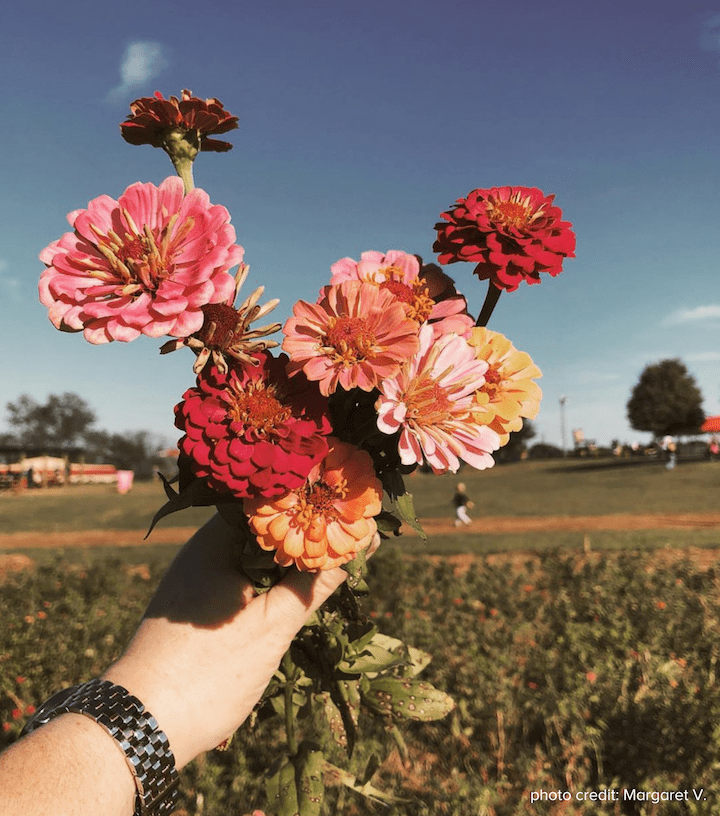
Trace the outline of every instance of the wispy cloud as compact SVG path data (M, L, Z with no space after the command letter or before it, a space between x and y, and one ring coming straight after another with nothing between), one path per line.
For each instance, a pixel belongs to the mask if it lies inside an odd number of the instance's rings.
M706 19L703 23L700 38L700 43L702 47L708 50L720 51L720 14L714 14Z
M720 361L720 351L707 351L703 352L690 353L684 356L685 359L690 362L709 362Z
M688 309L681 309L671 314L663 321L665 325L674 325L690 323L706 320L720 319L720 304L707 304Z
M0 289L4 292L6 297L12 302L17 303L21 301L20 288L20 280L15 277L7 275L8 265L7 261L0 259Z
M129 44L122 59L120 67L121 83L109 91L106 97L107 102L123 102L127 96L161 73L168 66L168 59L165 52L165 48L160 43L147 41L137 41Z

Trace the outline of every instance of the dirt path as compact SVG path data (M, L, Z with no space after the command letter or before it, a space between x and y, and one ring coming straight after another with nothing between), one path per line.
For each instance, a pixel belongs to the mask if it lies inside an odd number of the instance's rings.
M642 530L672 528L681 529L720 529L720 512L710 513L646 515L621 514L597 516L486 517L474 520L470 526L460 529L456 528L452 519L424 519L422 523L428 535L461 535L466 534L483 535L562 531L585 533L602 530ZM143 530L91 530L68 532L29 532L0 534L0 550L11 550L29 548L90 547L105 546L136 546L144 544L179 544L191 536L195 529L191 527L157 527L145 542ZM406 529L406 535L413 535L412 530Z

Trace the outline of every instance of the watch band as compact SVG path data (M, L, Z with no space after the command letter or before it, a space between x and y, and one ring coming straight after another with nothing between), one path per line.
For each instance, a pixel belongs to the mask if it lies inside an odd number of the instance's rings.
M117 742L124 753L135 780L137 791L134 816L160 816L171 813L178 795L179 778L175 766L175 761L166 736L159 728L157 722L139 700L122 687L107 680L96 679L84 684L73 686L55 694L38 709L24 727L23 734L29 733L63 713L79 713L91 718L105 729Z

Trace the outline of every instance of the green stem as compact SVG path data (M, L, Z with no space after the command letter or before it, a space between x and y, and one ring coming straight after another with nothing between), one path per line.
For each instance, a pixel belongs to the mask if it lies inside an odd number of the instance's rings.
M488 291L481 311L476 323L476 326L481 327L486 327L489 320L503 290L494 285L492 281L489 281Z
M283 655L282 665L282 669L285 676L284 701L286 734L286 738L289 754L294 757L298 751L297 737L295 730L295 721L293 715L293 697L295 674L295 668L289 650Z
M171 156L172 161L178 175L182 179L184 186L184 190L186 195L195 188L192 169L193 160L186 157L175 157Z

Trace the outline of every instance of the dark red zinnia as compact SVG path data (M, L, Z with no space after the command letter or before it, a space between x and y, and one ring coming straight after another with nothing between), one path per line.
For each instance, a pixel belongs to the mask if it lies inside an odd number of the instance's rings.
M553 205L554 195L547 196L537 188L507 187L473 190L466 198L457 200L456 206L440 215L445 221L435 225L438 235L432 249L439 254L439 264L466 261L476 263L475 273L482 280L489 279L498 288L514 291L523 280L531 284L540 282L540 272L556 276L562 271L562 263L566 257L575 257L575 235L569 222L563 221L561 210Z
M172 95L167 101L158 90L153 97L138 98L130 104L131 114L120 126L123 138L132 145L150 144L167 150L167 137L173 130L194 134L200 151L226 152L232 149L232 144L221 140L207 138L211 135L223 134L238 127L238 117L233 116L225 110L222 103L215 98L203 99L193 96L191 91L183 90L180 99Z
M276 358L265 352L256 355L258 366L232 361L226 374L221 373L216 366L208 367L198 376L196 387L188 389L175 409L175 425L186 434L178 442L181 453L189 457L194 475L206 479L210 487L220 492L230 492L238 497L273 497L297 488L304 483L312 468L324 458L328 450L327 436L331 430L326 401L320 394L316 384L308 382L302 374L295 375L290 386L286 373L287 354Z

